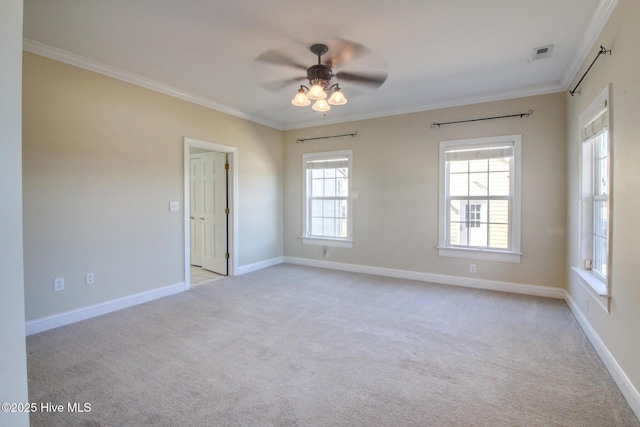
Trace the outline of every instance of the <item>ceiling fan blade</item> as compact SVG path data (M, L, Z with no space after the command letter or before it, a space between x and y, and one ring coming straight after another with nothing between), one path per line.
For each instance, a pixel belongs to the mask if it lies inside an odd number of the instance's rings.
M283 89L296 83L302 82L302 81L306 80L306 76L301 76L299 77L281 80L261 82L258 84L265 89L272 92L278 92Z
M335 76L337 79L351 82L352 83L367 85L376 88L382 85L386 81L387 77L387 73L358 73L342 72L338 72Z
M329 42L329 50L328 55L324 63L331 68L339 67L364 55L372 51L361 44L343 39L334 39Z
M307 70L308 67L294 60L288 56L278 51L274 50L270 50L263 53L256 58L256 61L264 62L279 65L291 67L303 70Z

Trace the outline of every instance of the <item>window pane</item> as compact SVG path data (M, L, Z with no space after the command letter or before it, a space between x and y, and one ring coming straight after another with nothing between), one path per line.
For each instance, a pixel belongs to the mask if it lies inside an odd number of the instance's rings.
M467 228L468 240L467 245L473 247L487 247L487 227L486 223L479 223L479 227L473 227Z
M323 169L324 173L324 178L334 178L335 176L335 169Z
M337 216L340 218L344 218L343 219L348 217L347 206L347 200L340 200L338 201L339 205L339 211Z
M461 225L459 222L455 221L451 221L450 223L449 230L449 244L452 245L461 245Z
M489 194L493 196L506 196L510 194L510 176L509 172L493 172L489 174Z
M449 217L450 221L455 222L460 222L461 220L461 215L463 215L463 211L462 210L465 202L463 202L459 200L453 200L450 204L450 208Z
M324 182L324 196L327 197L332 197L336 196L336 180L334 179L325 179Z
M449 169L450 173L463 173L461 172L467 173L468 171L468 161L452 161L450 162L449 163Z
M594 139L594 195L601 195L609 193L608 184L608 172L607 134L603 133Z
M491 248L502 249L509 249L509 230L508 225L504 224L493 224L493 223L489 225L489 245Z
M346 178L340 178L336 179L336 195L340 197L347 197L348 195L348 179Z
M508 224L509 220L509 200L490 200L489 203L488 216L489 214L488 222L492 224Z
M322 207L323 201L321 200L312 200L311 203L311 216L314 217L318 217L322 216Z
M469 194L472 196L486 196L488 193L488 175L485 171L484 173L469 173Z
M323 234L323 219L321 218L312 218L311 221L311 229L310 231L312 236L322 236Z
M473 160L469 161L469 172L487 172L488 168L488 160L484 159L480 160Z
M336 233L335 232L335 220L332 218L324 218L323 221L323 231L322 235L324 236L331 237L335 237Z
M593 269L600 273L602 276L607 277L607 239L597 236L596 236L593 243L594 245L594 252Z
M510 158L494 158L489 160L489 169L492 171L509 171L510 169Z
M449 192L450 196L468 196L468 174L453 174L449 176Z
M324 200L323 209L322 215L325 217L329 217L331 218L335 217L336 209L336 202L333 200Z
M311 195L309 196L314 197L321 197L325 194L323 194L324 184L324 180L322 179L312 179Z
M606 238L608 233L608 219L607 221L608 213L608 201L604 200L595 200L593 207L593 234L605 238Z

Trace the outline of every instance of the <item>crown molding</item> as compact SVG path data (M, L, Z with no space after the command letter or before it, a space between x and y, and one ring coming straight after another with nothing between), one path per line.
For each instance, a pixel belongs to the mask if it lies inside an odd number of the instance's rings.
M462 106L513 99L563 92L566 88L558 82L557 84L546 85L508 91L498 92L470 97L466 97L448 100L442 102L416 105L394 109L390 109L378 114L374 113L368 114L344 116L334 119L323 118L322 121L311 121L297 124L290 126L286 126L283 130L287 131L319 126L364 120L374 119L398 115L415 113Z
M23 50L61 62L81 68L167 95L192 103L199 105L243 119L277 129L282 130L280 125L260 119L218 103L214 101L132 73L91 60L86 58L24 37L23 42Z
M574 53L565 70L561 79L561 86L567 91L571 83L576 77L587 56L596 42L600 34L610 17L619 0L601 0L593 14L588 24L585 32L578 47Z

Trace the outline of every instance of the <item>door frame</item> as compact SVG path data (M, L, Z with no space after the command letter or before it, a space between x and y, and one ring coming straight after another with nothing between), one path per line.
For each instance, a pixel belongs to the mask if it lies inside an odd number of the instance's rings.
M190 289L190 203L190 171L189 160L190 148L200 148L206 150L227 153L227 161L229 164L229 171L227 185L227 190L228 204L230 211L227 228L228 238L228 250L230 258L228 264L228 276L234 276L238 268L238 252L239 248L236 239L238 232L238 166L238 148L213 142L184 137L184 195L183 208L184 214L183 218L184 230L184 276L185 290Z

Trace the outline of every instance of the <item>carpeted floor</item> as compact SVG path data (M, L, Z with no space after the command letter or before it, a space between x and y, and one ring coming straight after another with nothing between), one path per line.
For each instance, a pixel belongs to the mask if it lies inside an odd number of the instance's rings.
M640 426L631 410L563 301L438 285L283 264L242 276L222 279L170 297L28 337L27 342L30 401L64 405L64 411L31 413L32 426L519 426ZM90 404L90 411L71 413L67 404Z

